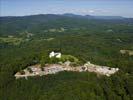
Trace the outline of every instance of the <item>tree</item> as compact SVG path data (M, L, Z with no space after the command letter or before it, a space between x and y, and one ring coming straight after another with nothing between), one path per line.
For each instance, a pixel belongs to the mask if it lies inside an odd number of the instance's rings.
M25 73L25 71L21 70L20 73L22 75L26 74Z
M41 66L44 67L46 65L44 64L50 63L50 59L47 55L43 55L40 61Z

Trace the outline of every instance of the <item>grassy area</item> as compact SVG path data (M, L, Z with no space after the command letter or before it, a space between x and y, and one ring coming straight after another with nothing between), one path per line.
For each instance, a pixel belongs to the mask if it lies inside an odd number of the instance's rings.
M45 39L43 40L50 41L54 39L55 38L47 38L49 39Z
M10 37L0 37L0 42L1 42L7 43L15 45L19 45L23 40L22 38Z
M47 31L52 32L64 32L66 30L63 28L59 28L61 29L50 29Z
M65 61L70 60L72 62L79 62L79 59L71 55L62 55L61 57L61 61Z

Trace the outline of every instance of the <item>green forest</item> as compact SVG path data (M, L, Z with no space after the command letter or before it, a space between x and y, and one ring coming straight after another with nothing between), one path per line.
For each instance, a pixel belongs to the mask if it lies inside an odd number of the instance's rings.
M133 100L133 55L129 55L128 53L122 54L121 55L120 50L129 50L133 51L133 19L128 18L122 19L107 20L101 19L91 19L75 17L75 16L72 17L60 15L55 15L49 14L47 15L38 15L19 17L0 17L0 100ZM14 74L30 65L38 64L39 62L43 63L42 58L44 62L48 59L43 59L45 57L52 51L59 51L65 55L71 55L79 59L83 63L89 61L95 64L112 67L121 69L120 71L113 75L109 77L103 76L99 76L95 73L85 72L77 73L79 72L60 72L54 75L41 76L32 77L28 77L28 80L24 79L25 78L15 80Z

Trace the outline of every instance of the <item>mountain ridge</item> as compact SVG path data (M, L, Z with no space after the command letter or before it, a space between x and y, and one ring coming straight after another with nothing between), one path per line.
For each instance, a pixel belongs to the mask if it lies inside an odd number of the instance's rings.
M114 19L133 19L133 18L129 18L120 16L104 16L90 15L84 15L69 13L66 13L62 14L38 14L32 15L18 16L0 16L0 18L10 18L14 17L19 18L24 17L37 16L59 16L72 17L80 18L93 19L107 19L105 20Z
M81 18L96 19L125 19L127 17L117 16L101 16L87 15L80 15L69 13L64 13L66 14L62 14L69 17L75 17L73 16Z

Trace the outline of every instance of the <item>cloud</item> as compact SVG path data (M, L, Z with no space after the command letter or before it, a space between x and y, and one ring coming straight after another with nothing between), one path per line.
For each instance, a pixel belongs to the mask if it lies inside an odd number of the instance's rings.
M96 11L93 10L89 10L89 13L94 13Z
M84 15L90 15L88 14L92 15L96 15L99 14L97 15L102 14L104 13L104 14L108 13L108 11L103 9L95 9L91 8L93 9L89 8L91 9L85 8L62 8L62 9L59 7L51 7L50 9L45 12L49 13L48 12L56 14L69 13L79 14Z
M96 12L95 10L91 9L79 9L78 8L77 13L83 14L87 15L85 14L92 14Z

